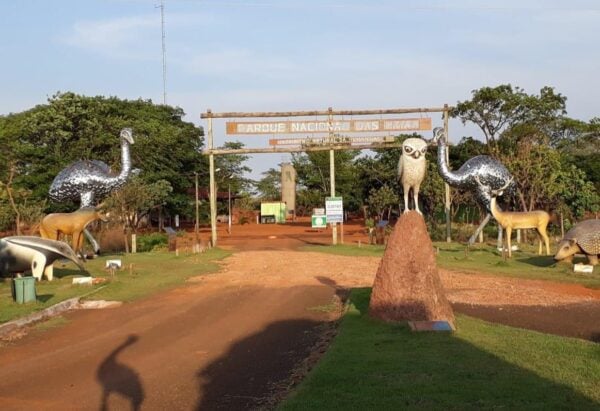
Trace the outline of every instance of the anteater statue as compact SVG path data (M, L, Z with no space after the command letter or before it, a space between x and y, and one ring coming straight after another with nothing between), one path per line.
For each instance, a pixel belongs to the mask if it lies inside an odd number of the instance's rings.
M53 278L53 269L52 265L55 260L62 258L68 259L74 263L84 272L84 267L73 251L67 244L58 241L29 236L14 236L0 239L0 274L20 273L31 270L32 274L37 280L41 280L43 273L50 282Z
M121 170L119 174L112 173L110 167L101 161L91 160L84 160L73 163L61 171L55 178L50 186L49 195L52 200L56 201L79 200L81 208L95 206L94 202L101 199L125 184L132 173L129 146L134 143L131 128L125 128L120 131L121 151ZM84 229L84 233L94 247L94 252L99 253L99 246L88 231Z
M71 213L53 213L44 217L40 225L40 231L41 237L54 240L59 240L60 234L72 236L72 246L73 250L76 254L80 254L83 242L83 232L86 226L93 221L100 219L102 221L107 221L108 215L96 208L92 207L85 207Z
M597 219L583 220L568 231L558 245L558 250L554 258L556 260L563 260L569 262L573 260L574 254L580 253L586 255L591 265L598 265L600 254L600 220Z

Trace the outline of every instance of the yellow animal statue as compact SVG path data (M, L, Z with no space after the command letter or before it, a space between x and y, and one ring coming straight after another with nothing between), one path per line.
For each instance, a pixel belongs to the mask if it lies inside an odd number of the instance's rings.
M44 217L40 225L40 233L42 238L57 240L59 239L60 234L72 236L72 249L76 254L80 252L83 242L83 231L88 224L96 220L107 221L108 215L96 208L92 207L86 207L70 213L53 213Z
M512 255L511 251L511 234L513 229L536 229L540 241L539 243L538 254L542 255L542 241L545 243L546 255L550 255L549 244L549 239L546 230L551 217L546 211L540 210L535 210L527 212L504 212L497 206L496 197L501 196L506 188L512 183L512 178L507 184L499 189L493 190L488 187L491 197L491 211L493 216L501 227L506 230L506 235L509 259ZM482 186L484 185L476 178L477 183Z

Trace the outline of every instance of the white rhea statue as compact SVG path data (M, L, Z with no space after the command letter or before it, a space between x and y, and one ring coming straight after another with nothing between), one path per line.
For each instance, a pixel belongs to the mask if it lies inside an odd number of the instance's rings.
M427 151L427 142L420 138L407 138L402 145L402 152L398 164L398 178L403 186L404 196L404 213L409 211L408 199L409 195L409 191L412 187L415 207L416 211L421 214L418 203L418 195L421 184L425 176L427 167L425 155Z

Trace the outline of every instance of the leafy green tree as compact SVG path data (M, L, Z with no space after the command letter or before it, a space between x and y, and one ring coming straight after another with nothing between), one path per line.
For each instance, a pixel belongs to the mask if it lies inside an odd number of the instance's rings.
M226 187L230 184L233 192L250 192L254 182L244 176L253 170L245 164L248 160L250 156L243 154L226 154L224 155L219 155L215 157L215 169L219 169L215 173L215 178L219 188ZM227 142L220 148L227 149L243 149L245 144L237 142Z
M297 174L297 183L300 188L298 193L297 204L300 216L303 209L308 210L312 208L324 207L325 197L330 196L330 156L329 151L314 151L292 155L292 162ZM343 196L344 210L357 211L363 203L360 190L356 188L356 171L354 160L360 152L354 150L340 150L335 152L334 160L335 172L335 182L336 196Z
M377 216L378 220L383 220L386 214L389 221L392 208L396 207L399 201L399 198L395 190L384 184L380 189L372 189L367 201L370 216Z
M261 174L264 177L255 183L255 187L258 193L259 197L262 201L273 201L281 199L281 171L271 168Z
M131 148L133 166L142 170L140 177L148 183L166 179L173 188L173 193L166 201L166 208L178 213L178 208L187 203L187 191L194 183L186 175L206 169L207 160L201 153L203 142L203 130L183 121L184 110L164 105L155 105L149 100L122 100L115 97L87 97L68 92L58 93L49 99L47 104L39 105L28 111L0 118L0 143L18 146L8 152L15 160L18 167L14 183L16 187L30 190L33 200L40 202L47 198L49 185L60 170L72 162L83 159L104 161L116 172L120 167L120 152L119 133L122 128L129 127L133 128L135 143ZM75 204L49 204L49 211L73 209ZM7 173L0 164L0 175Z
M559 93L555 93L552 87L543 87L538 95L527 95L521 87L514 87L509 84L505 84L495 87L484 87L472 91L472 99L458 103L451 115L460 118L463 123L472 122L480 128L485 138L490 153L494 154L498 153L497 141L503 133L519 124L528 123L537 125L541 128L547 126L566 113L566 98Z

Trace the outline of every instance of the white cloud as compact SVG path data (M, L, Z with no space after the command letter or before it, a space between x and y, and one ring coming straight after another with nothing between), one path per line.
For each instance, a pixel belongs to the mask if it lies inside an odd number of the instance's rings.
M150 29L154 31L159 30L160 26L160 21L153 15L146 16L126 17L100 21L82 21L74 24L70 34L64 38L64 42L72 46L80 48L93 53L99 53L109 56L113 56L140 55L131 51L142 44L139 43L144 39L143 34Z

